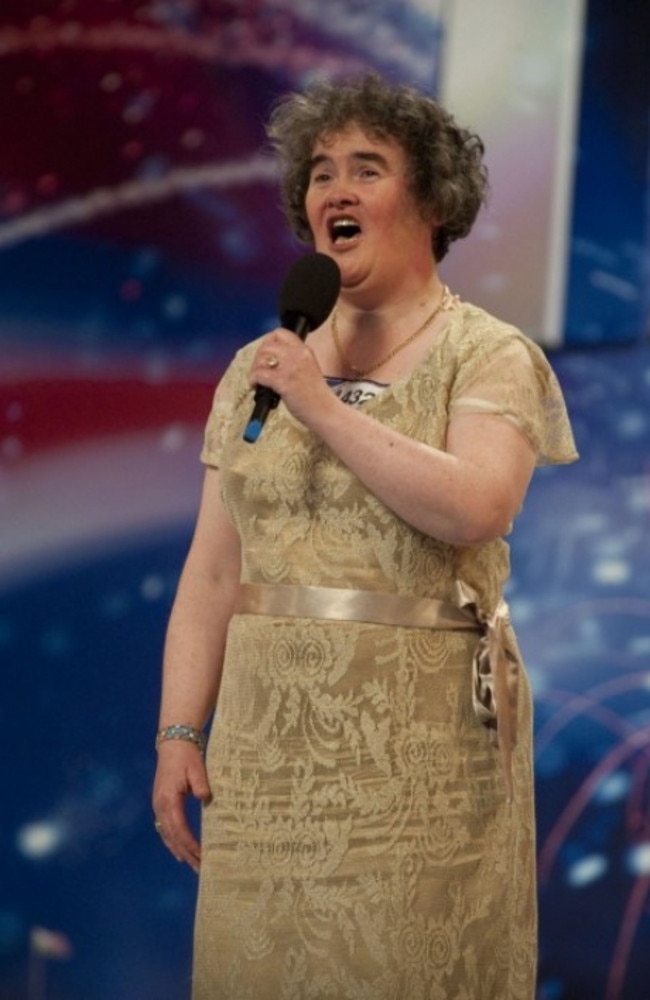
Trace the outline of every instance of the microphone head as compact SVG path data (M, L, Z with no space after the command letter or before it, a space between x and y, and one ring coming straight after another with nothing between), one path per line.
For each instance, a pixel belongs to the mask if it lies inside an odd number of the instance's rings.
M298 259L290 268L280 292L278 309L281 325L293 331L306 320L310 331L322 325L334 307L340 289L341 279L339 267L331 257L321 253L313 253Z

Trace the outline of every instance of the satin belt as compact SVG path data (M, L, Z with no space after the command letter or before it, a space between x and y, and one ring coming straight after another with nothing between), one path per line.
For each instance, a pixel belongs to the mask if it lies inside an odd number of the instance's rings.
M519 669L520 661L506 603L502 600L492 615L486 615L479 607L476 591L460 581L456 586L457 603L386 592L276 584L243 583L234 613L351 621L402 627L473 631L481 633L472 662L472 690L473 708L479 720L491 730L500 750L507 798L510 803L513 796L512 769L512 751L515 744Z
M241 584L236 612L241 613L365 622L376 624L422 628L479 630L480 626L472 610L465 611L450 603L388 592L272 584Z

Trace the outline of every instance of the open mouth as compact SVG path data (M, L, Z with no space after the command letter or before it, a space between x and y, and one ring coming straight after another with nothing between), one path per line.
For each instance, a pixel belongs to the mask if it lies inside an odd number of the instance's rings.
M353 241L357 237L361 235L361 228L357 222L350 218L339 218L332 221L329 226L330 238L335 245L339 245Z

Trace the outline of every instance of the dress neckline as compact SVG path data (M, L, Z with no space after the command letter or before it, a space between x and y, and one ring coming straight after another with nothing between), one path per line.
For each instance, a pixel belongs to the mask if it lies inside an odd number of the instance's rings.
M422 357L412 369L390 382L380 383L384 388L364 403L364 410L373 408L388 397L394 396L395 392L400 390L414 378L429 364L432 357L440 350L462 313L462 303L455 295L455 307L448 310L448 320L434 341Z

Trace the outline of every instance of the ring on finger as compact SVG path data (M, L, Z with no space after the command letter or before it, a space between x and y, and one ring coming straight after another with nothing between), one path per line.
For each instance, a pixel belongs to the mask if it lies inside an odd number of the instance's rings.
M265 363L266 367L271 368L277 368L279 365L279 358L275 355L271 354L266 357Z

